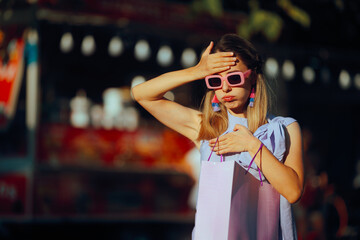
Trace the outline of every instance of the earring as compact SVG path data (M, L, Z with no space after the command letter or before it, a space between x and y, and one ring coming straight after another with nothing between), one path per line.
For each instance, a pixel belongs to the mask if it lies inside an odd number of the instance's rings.
M250 98L249 106L252 107L254 106L255 94L255 88L253 87L251 91Z
M217 112L221 110L220 108L219 101L216 96L216 94L214 94L214 96L211 102L212 102L212 107L214 112Z

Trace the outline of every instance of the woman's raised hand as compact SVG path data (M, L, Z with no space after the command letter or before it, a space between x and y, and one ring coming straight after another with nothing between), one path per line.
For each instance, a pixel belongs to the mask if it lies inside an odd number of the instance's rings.
M229 69L230 69L230 67L235 65L236 63L237 58L235 57L233 52L218 52L211 54L210 54L214 44L211 40L211 42L202 55L202 56L199 62L195 67L197 72L199 75L199 79L205 78L206 76L225 71Z

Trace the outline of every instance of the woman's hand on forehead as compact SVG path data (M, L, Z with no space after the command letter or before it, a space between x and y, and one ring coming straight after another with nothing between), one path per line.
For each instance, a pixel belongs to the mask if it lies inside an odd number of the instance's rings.
M199 79L202 79L209 75L213 75L212 74L224 72L230 70L232 66L235 66L238 59L235 57L233 52L221 52L211 53L214 44L211 42L202 55L202 56L199 62L195 67L199 77Z

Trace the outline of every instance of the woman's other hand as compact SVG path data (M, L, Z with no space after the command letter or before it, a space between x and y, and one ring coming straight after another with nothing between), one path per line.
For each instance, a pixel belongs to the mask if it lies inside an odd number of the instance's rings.
M218 141L216 142L216 138L210 140L209 145L212 149L215 145L214 151L215 153L219 155L229 153L231 153L249 151L249 149L259 147L261 143L260 142L247 128L241 125L237 124L234 128L234 132L231 132L219 137Z

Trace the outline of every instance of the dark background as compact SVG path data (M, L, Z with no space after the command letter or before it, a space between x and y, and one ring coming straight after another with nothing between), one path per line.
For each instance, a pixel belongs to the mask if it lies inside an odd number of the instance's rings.
M193 47L198 56L209 42L228 32L236 32L238 25L251 14L250 2L258 2L260 8L277 15L284 21L280 36L274 41L270 41L262 32L254 33L250 38L265 60L271 57L278 61L280 70L283 62L288 58L294 62L296 74L293 80L286 82L280 72L276 78L277 83L274 89L279 107L275 110L281 114L290 116L298 120L308 141L305 156L305 164L309 183L324 173L327 177L327 183L313 192L304 192L304 202L297 203L296 211L308 225L302 239L309 239L324 236L328 239L358 239L360 218L360 191L354 187L353 182L357 174L356 165L360 158L360 129L359 125L360 113L360 89L354 85L354 76L359 73L360 39L360 3L356 1L336 1L324 0L302 1L290 1L293 5L305 11L311 19L310 27L302 26L277 5L277 1L245 1L227 0L219 1L223 9L222 16L213 16L211 11L194 9L195 1L109 1L83 0L69 1L54 1L40 0L35 4L30 4L26 1L0 1L0 7L3 13L8 9L13 9L20 14L15 16L12 24L31 25L39 31L39 45L41 72L40 80L42 108L39 125L53 122L60 107L60 100L67 101L74 96L79 89L84 89L91 101L100 103L103 91L110 87L130 86L133 76L141 75L148 79L169 71L181 69L180 58L182 51L185 47ZM171 222L167 232L161 231L162 222L138 220L133 222L126 221L104 222L96 226L103 230L88 232L100 235L104 232L110 233L108 238L127 239L188 239L192 226L192 221L177 225ZM21 228L24 233L32 233L35 239L43 237L40 233L50 225L57 232L65 229L76 232L74 236L81 236L99 222L82 222L70 223L61 221L37 222L28 221L22 224L13 221L0 223L0 227L4 226L3 234L9 239L16 235L16 228ZM1 153L6 156L26 154L27 139L23 135L24 102L20 100L15 120L7 130L0 133ZM177 89L174 94L189 93L184 97L180 97L176 101L198 109L205 89L201 81ZM341 236L334 236L339 222L338 213L332 203L337 197L343 199L346 205L348 218L347 227ZM171 66L164 68L157 65L155 53L162 44L170 44L174 54L174 62ZM136 41L143 37L148 41L153 53L148 61L142 62L137 61L132 54ZM121 35L125 44L125 50L120 57L110 57L107 52L108 42L115 33ZM80 51L81 38L90 33L94 35L97 47L95 54L89 57L83 56ZM65 54L60 51L59 44L61 37L67 30L72 32L75 44L72 52ZM340 87L338 78L342 69L349 72L352 82L350 88L345 90ZM102 16L106 18L105 24L95 24L93 19L78 23L74 16L82 14L88 16ZM306 66L312 67L316 75L315 80L311 85L303 81L302 69ZM149 114L138 105L143 124L157 124ZM321 212L324 228L317 229L311 217L314 212ZM325 68L331 76L327 80L321 75ZM204 6L212 4L212 0L203 1ZM167 235L177 231L178 238ZM11 24L2 19L3 27ZM24 86L19 96L24 96ZM142 229L138 235L133 232ZM130 11L126 6L134 6Z

